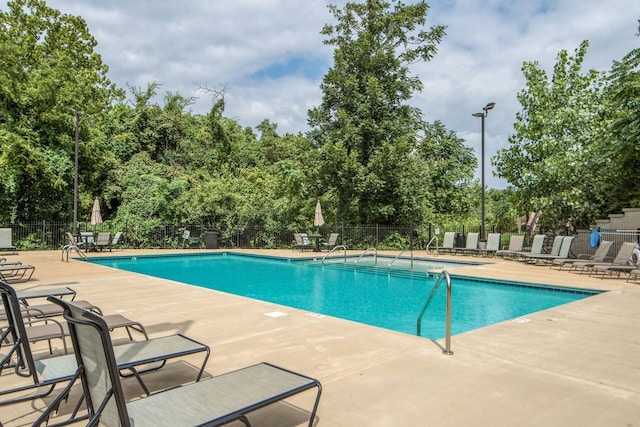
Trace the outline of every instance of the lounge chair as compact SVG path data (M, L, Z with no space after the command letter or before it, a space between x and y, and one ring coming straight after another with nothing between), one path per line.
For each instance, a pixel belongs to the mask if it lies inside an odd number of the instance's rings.
M65 355L68 353L66 338L69 334L66 323L55 319L63 314L63 309L58 304L48 303L37 305L29 305L23 295L16 293L17 298L21 303L21 313L26 329L26 335L30 343L48 341L49 353L53 354L52 340L61 339ZM148 336L145 329L141 323L131 320L120 314L110 314L103 317L107 323L110 331L120 328L125 328L130 340L133 341L132 330L141 333L148 341ZM101 309L90 302L82 300L78 301L73 300L74 304L84 309L93 311L102 315ZM3 342L11 342L8 338L9 330L4 330L0 326L0 348ZM10 319L4 309L0 309L0 320L9 321ZM42 296L59 293L54 288L47 293L46 290L39 290Z
M15 266L23 265L21 261L6 261L6 259L2 260L0 260L0 267L4 267Z
M118 372L117 359L104 322L100 316L60 300L55 300L65 307L65 317L68 321L83 389L86 396L92 396L87 402L90 419L87 425L99 425L109 427L155 427L160 425L175 426L215 426L238 420L249 426L249 422L246 417L249 413L310 389L317 388L317 394L310 415L309 427L313 425L321 393L321 385L318 380L266 363L254 365L181 387L175 388L126 403Z
M495 255L500 256L506 258L511 258L515 257L517 253L522 252L524 243L524 235L511 235L509 245L507 249L501 249L496 251Z
M21 264L14 265L0 266L0 280L7 282L26 281L30 280L35 270L35 266L30 265L26 265L19 263Z
M45 318L61 316L62 314L60 307L55 304L49 303L33 305L24 304L23 300L24 309L23 317L32 318ZM86 309L89 309L101 313L100 308L85 300L74 300L74 303ZM3 309L0 308L0 320L7 320L6 314Z
M96 249L101 251L106 248L110 247L111 243L111 233L107 232L101 232L97 234L95 241L95 247Z
M531 247L529 251L520 251L514 253L514 258L519 260L523 255L543 254L543 247L547 236L542 234L534 235Z
M12 286L0 281L0 296L8 317L8 334L12 343L11 348L0 359L0 374L5 369L12 368L17 375L25 378L25 383L13 388L0 389L0 405L26 401L50 395L59 384L67 384L42 414L41 422L45 422L57 408L61 401L67 397L74 380L79 377L75 356L70 354L35 360L32 353L21 312L18 296ZM117 369L124 377L134 376L146 394L150 394L149 389L141 378L141 374L161 369L168 360L193 354L204 353L204 359L195 379L200 380L210 354L209 347L183 335L178 334L164 337L150 339L146 341L132 342L113 347L116 355ZM77 409L69 416L73 418L77 417ZM50 302L60 303L58 298L50 297L56 299Z
M552 248L551 253L547 254L529 255L523 257L525 262L536 264L542 263L543 264L548 264L557 259L568 258L571 253L571 246L576 236L556 236ZM559 243L559 249L557 247Z
M527 258L532 256L536 256L546 254L544 247L544 243L546 239L546 235L535 235L533 241L530 251L521 251L518 255L519 260L527 262ZM553 254L558 254L562 243L563 236L556 236L552 245L551 251L548 253Z
M620 278L622 273L630 273L639 267L636 265L601 265L595 264L589 271L589 276L596 276L602 278L609 277L613 277Z
M119 247L120 241L122 234L122 232L116 232L110 244L109 250L112 251L112 249Z
M596 266L606 267L607 266L611 267L616 266L628 266L631 255L635 247L635 243L631 242L623 242L615 258L610 262L602 262L584 261L574 262L571 266L571 271L581 273L579 274L590 273L592 269Z
M338 237L339 237L339 233L331 233L327 242L321 242L322 248L327 248L325 249L330 250L332 249L336 246Z
M468 253L475 253L478 249L479 233L468 233L466 241L466 246L463 248L457 248L456 247L455 252Z
M627 282L636 281L640 278L640 269L637 269L637 268L630 271L627 277Z
M34 299L43 298L47 298L52 295L61 297L70 295L74 304L84 309L93 311L103 316L106 320L110 330L112 331L119 328L125 328L130 340L134 341L131 331L135 331L141 333L148 341L148 335L143 325L139 322L130 319L120 314L111 314L103 315L102 310L97 306L85 300L75 300L76 292L68 287L63 288L38 288L15 293L23 308L23 317L41 319L62 316L64 310L58 304L48 303L34 305L29 303ZM0 320L4 320L1 312L0 314Z
M12 232L11 228L0 228L0 249L9 249L12 253L17 254L17 248L12 243Z
M41 318L36 316L41 313L35 313L27 307L22 307L20 313L28 319L22 319L25 326L25 335L30 343L34 343L44 341L48 341L49 354L53 354L52 340L61 340L65 355L68 351L66 341L68 334L67 324L52 318ZM0 347L6 344L11 346L12 342L10 335L10 328L4 329L0 326ZM8 320L10 320L4 311L0 316L4 317Z
M51 288L48 287L44 288L38 287L27 289L21 291L17 291L17 298L23 302L30 299L45 298L51 295L65 297L63 296L68 296L74 299L76 295L76 291L69 287Z
M56 306L59 313L54 313L48 316L36 307L23 307L21 311L26 328L26 335L30 343L34 343L47 340L49 349L49 354L53 354L52 340L60 339L62 342L64 353L68 353L66 339L69 335L68 329L66 324L55 319L56 315L62 315L62 309L51 302L51 306ZM149 339L145 327L139 322L133 321L120 314L109 314L103 316L110 332L120 328L125 329L130 341L134 341L131 331L135 331L143 335L145 340ZM90 310L100 314L102 313L91 304L82 304L86 301L74 301L74 303L80 307L88 306ZM10 342L7 338L9 334L0 327L0 348L3 342ZM0 319L8 319L4 310L0 314Z
M58 305L50 303L38 304L35 305L30 303L32 299L45 298L51 295L60 296L70 296L73 301L77 293L71 288L65 287L63 288L34 288L16 292L16 296L22 307L30 309L30 313L25 313L30 317L42 318L60 316L62 315L62 310ZM82 300L73 302L79 305L86 309L90 309L101 313L101 309L87 301ZM7 320L4 310L0 307L0 320Z
M480 255L485 256L493 256L500 249L501 233L489 233L487 239L485 248L479 248L474 251L472 250L468 250L472 253L474 252Z
M303 251L307 249L313 249L311 244L306 234L300 233L294 233L294 238L296 242L296 248L301 251Z
M602 240L597 249L593 255L585 254L580 254L575 258L560 258L552 260L551 268L558 265L558 269L561 270L566 266L568 266L570 270L573 263L580 262L590 261L596 263L604 262L611 247L613 243L612 241L606 241Z
M621 255L618 260L611 261L613 262L609 264L596 264L592 266L589 272L589 275L600 275L601 278L608 277L613 277L614 273L619 278L622 273L628 273L639 268L640 266L638 263L638 258L634 255L638 249L638 245L632 243L631 245L627 245L627 247L633 245L631 252L625 263Z
M442 246L436 248L437 253L438 252L450 252L454 251L455 236L455 232L445 232L444 234Z

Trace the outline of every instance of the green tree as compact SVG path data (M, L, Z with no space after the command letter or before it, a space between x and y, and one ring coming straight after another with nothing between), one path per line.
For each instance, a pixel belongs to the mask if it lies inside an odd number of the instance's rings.
M607 110L608 123L611 123L609 138L603 138L600 147L601 156L608 160L607 167L597 172L606 176L606 184L602 190L603 198L610 212L619 212L624 207L640 207L640 187L637 182L640 172L640 48L635 48L619 61L615 61L609 76L609 82L606 92L606 97L609 103ZM636 35L640 36L640 24Z
M416 151L426 164L423 170L428 174L429 190L432 199L433 207L436 212L460 215L466 215L474 208L473 199L469 196L469 192L479 193L478 186L473 184L473 174L478 162L472 149L464 144L464 140L458 137L453 131L447 130L440 121L424 124L423 135Z
M582 65L589 45L585 40L571 57L566 51L560 51L550 80L538 62L528 62L523 65L523 73L526 79L526 87L517 95L523 109L516 116L515 133L509 137L510 146L499 151L492 161L499 176L507 179L515 187L520 212L543 211L543 226L554 228L557 222L572 216L577 224L588 225L602 208L604 200L598 190L601 186L600 170L606 166L606 160L598 152L599 142L606 133L606 125L602 114L606 107L603 95L603 73L593 70L582 74Z
M17 0L8 2L8 10L0 12L0 143L0 200L3 206L0 218L6 221L19 221L46 218L55 220L70 219L73 195L74 133L74 116L71 109L83 111L81 134L83 156L90 152L94 160L105 154L102 145L91 140L92 133L88 128L89 122L98 123L101 116L121 94L106 76L108 69L94 49L97 43L90 33L83 18L64 14L48 7L43 0ZM81 187L86 194L94 193L95 175L90 167L96 163L83 158L80 167Z
M496 231L503 232L509 232L517 229L518 223L518 213L516 208L517 204L514 203L515 193L511 186L503 190L493 189L489 189L486 194L487 212L487 224L496 227Z
M336 195L340 208L338 219L367 222L415 221L415 216L406 217L402 205L407 201L394 176L409 158L422 124L421 112L407 103L414 93L421 91L423 86L419 78L411 74L409 66L416 61L429 61L435 53L437 45L444 34L444 26L434 26L428 31L424 30L428 8L424 0L410 6L397 1L391 9L391 4L380 0L367 0L362 3L347 3L342 10L333 5L328 6L337 21L337 25L325 25L321 32L326 37L325 44L335 46L334 63L323 79L321 86L323 94L321 105L309 111L308 120L310 127L309 138L321 151L321 186Z

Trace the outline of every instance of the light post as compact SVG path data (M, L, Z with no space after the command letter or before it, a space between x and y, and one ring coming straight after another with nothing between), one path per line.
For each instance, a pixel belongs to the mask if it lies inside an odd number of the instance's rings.
M482 240L486 239L485 232L485 119L488 115L488 111L494 108L495 104L494 102L492 102L483 107L483 112L473 113L472 116L481 118L481 224L480 235Z
M79 128L79 123L80 117L83 113L74 109L72 109L75 119L75 149L74 172L74 187L73 218L72 231L74 236L78 235L77 234L77 219L78 197L78 165Z

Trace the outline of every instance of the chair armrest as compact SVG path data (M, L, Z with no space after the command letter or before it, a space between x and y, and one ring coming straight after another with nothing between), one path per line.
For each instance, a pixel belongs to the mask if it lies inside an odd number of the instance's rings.
M57 324L62 334L64 330L61 322L50 317L33 317L36 313L40 313L41 316L43 312L39 310L35 310L28 308L21 311L24 315L26 311L27 316L25 319L23 316L23 321L26 326L33 326L40 323L45 324L53 323ZM28 313L31 312L31 314Z
M23 305L22 307L21 305L21 314L24 319L25 317L30 320L33 316L33 318L43 319L47 318L47 317L43 311L37 308Z

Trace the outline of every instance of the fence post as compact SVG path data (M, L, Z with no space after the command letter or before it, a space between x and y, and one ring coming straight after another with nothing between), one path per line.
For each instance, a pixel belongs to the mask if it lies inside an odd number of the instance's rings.
M410 235L410 250L413 251L413 223L410 223L410 227L409 231Z

